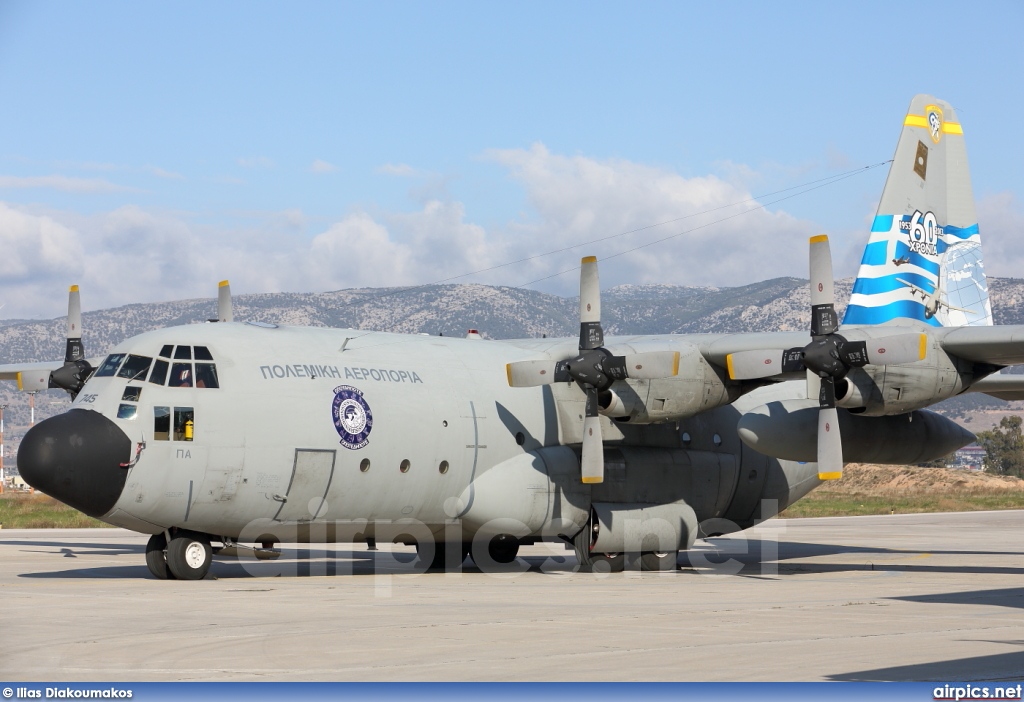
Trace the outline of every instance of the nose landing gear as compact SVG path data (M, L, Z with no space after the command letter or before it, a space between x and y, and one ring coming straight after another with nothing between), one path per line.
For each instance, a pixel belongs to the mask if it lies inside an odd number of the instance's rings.
M165 533L153 535L148 542L146 552L146 561L150 571L157 579L201 580L208 574L212 561L213 552L209 537L203 534L182 530L172 533L172 539L168 542Z

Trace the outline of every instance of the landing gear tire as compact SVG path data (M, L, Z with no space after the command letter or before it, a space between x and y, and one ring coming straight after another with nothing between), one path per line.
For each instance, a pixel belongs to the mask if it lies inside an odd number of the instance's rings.
M181 532L168 543L166 560L169 570L179 580L201 580L208 574L212 561L212 549L209 538L201 534L190 532Z
M492 561L501 564L508 564L514 562L517 556L520 544L516 538L510 535L502 534L491 539L488 544L488 554Z
M434 542L433 555L427 569L429 571L448 571L457 572L469 554L471 543L456 543ZM425 562L425 552L429 550L417 543L416 548L420 563ZM448 563L448 556L452 557L452 562ZM459 562L454 562L457 557Z
M169 569L165 551L167 547L167 541L164 533L160 533L151 536L147 544L146 551L146 563L150 571L154 577L160 580L176 579L174 575Z
M593 531L592 525L589 521L587 526L574 537L573 541L576 557L583 571L598 573L614 573L623 572L625 565L625 558L623 553L602 553L592 552L590 548Z
M668 551L664 552L643 552L640 557L640 565L642 570L647 571L672 571L676 569L678 553L677 551Z

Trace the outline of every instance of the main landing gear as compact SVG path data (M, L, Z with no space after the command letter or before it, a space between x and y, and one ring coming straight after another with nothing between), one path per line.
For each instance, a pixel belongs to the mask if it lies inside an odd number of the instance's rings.
M151 573L158 579L201 580L208 574L212 561L213 551L209 539L206 535L184 530L177 530L171 534L171 539L168 543L166 532L153 535L148 542L146 550L146 562Z
M633 553L628 563L625 553L603 553L592 551L591 546L596 537L594 521L592 521L573 538L573 545L581 570L598 573L617 573L627 569L649 571L671 571L676 569L678 552L673 550L661 552L641 552L638 559Z
M481 555L479 559L473 556L474 544L470 542L461 542L448 543L440 541L435 542L432 550L424 545L417 544L417 553L422 564L430 556L429 571L458 571L467 557L472 557L480 569L486 571L489 564L508 564L515 561L520 547L519 541L513 535L501 534L491 538L487 543L487 559ZM479 561L488 559L490 563L481 564ZM475 547L481 548L482 544Z

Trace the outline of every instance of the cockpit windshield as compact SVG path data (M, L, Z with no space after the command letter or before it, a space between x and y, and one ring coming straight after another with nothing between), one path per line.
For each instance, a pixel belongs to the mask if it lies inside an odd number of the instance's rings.
M104 361L94 375L97 377L114 376L126 354L110 354Z
M129 355L117 374L117 377L126 378L133 380L144 380L152 362L152 358L143 356L133 355Z
M112 354L107 357L95 373L95 377L110 377L115 376L133 381L145 381L157 385L175 387L219 388L219 377L213 356L208 347L203 346L165 345L161 348L158 358L132 354Z

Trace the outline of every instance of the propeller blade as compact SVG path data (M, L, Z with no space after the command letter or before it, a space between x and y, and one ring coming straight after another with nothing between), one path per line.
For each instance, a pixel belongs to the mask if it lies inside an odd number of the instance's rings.
M819 235L810 238L809 259L810 287L810 300L812 309L811 332L812 336L820 336L834 333L838 327L838 318L835 311L834 302L833 270L829 243L827 235Z
M835 380L830 376L820 377L819 398L819 408L824 409L833 409L836 407L835 400Z
M604 476L603 445L601 430L600 418L596 416L586 416L584 420L581 462L581 474L583 483L592 484L602 483Z
M806 372L806 396L809 400L819 396L821 391L821 379L815 372L808 370Z
M551 384L557 382L556 375L556 363L549 360L538 360L534 361L520 361L506 364L506 370L508 381L510 387L532 387Z
M218 320L221 322L233 322L233 315L232 300L230 290L230 285L228 280L224 280L219 283L218 294Z
M833 480L841 478L843 467L842 444L838 420L838 412L835 407L819 409L818 426L817 449L818 479L823 480Z
M857 342L849 342L844 345L843 352L847 362L851 367L860 367L867 364L878 365L897 365L915 362L925 358L927 350L928 337L925 333L917 334L903 334Z
M726 364L730 379L737 380L756 379L776 375L783 372L783 350L753 350L737 352L727 355Z
M603 331L600 324L601 313L599 276L596 257L591 256L581 259L580 288L580 340L579 347L581 351L598 348L603 345Z
M80 294L78 285L72 285L69 290L67 337L65 363L71 363L84 358L84 347L82 343L81 310Z
M674 377L678 374L680 356L679 352L666 351L664 352L650 352L635 354L629 354L619 357L611 357L616 361L623 359L621 368L626 377L636 379L654 379ZM611 378L620 379L612 372L616 365L609 363L606 370Z

